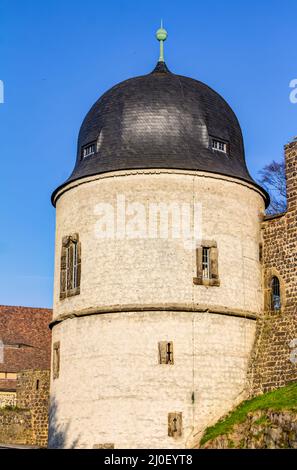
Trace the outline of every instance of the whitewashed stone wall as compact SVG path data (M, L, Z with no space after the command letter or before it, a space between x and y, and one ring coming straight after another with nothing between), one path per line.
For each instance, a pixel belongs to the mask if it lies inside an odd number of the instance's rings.
M255 321L246 319L207 313L158 312L120 313L95 315L68 319L53 328L53 341L60 341L61 355L60 376L52 382L51 392L54 411L51 416L49 446L91 448L97 444L113 443L116 448L190 448L199 431L217 419L245 397L244 389L248 361L254 339ZM181 438L168 437L167 420L169 412L183 412L183 433ZM173 340L174 354L174 365L159 365L158 360L158 341Z
M180 448L191 447L197 433L216 420L244 397L247 366L255 335L255 322L246 318L212 313L221 310L250 314L262 312L261 271L259 260L260 218L265 206L261 194L248 184L225 177L195 172L149 171L117 172L70 184L57 201L54 318L73 316L53 326L53 342L60 341L61 353L60 377L51 384L52 408L50 434L50 446L71 447L91 447L112 442L116 448ZM182 241L173 239L99 240L95 238L95 229L98 218L94 210L96 204L103 202L114 203L119 194L124 195L127 202L152 203L169 202L202 203L202 239L217 241L220 287L194 286L193 279L196 274L196 258L194 249L186 249ZM80 295L59 301L61 237L72 233L79 233L82 251L82 274ZM118 308L124 305L156 307L156 311L132 311L75 317L79 312L113 307ZM158 341L169 340L174 342L175 365L158 365ZM168 437L167 418L170 412L183 412L183 436L177 439ZM182 311L185 304L188 308L206 305L209 311L204 313ZM167 311L158 311L157 305L168 306ZM180 311L175 313L169 306L174 304Z
M124 175L116 173L83 184L73 185L72 189L64 193L57 202L54 317L76 310L94 307L127 304L201 303L211 306L222 305L231 309L240 309L251 312L260 312L262 308L261 273L259 258L260 227L259 218L264 209L264 202L260 194L246 184L213 175L196 174L160 171L155 173L142 172ZM185 249L183 242L175 239L100 240L95 238L96 223L99 218L95 211L96 205L101 202L115 204L118 194L125 196L127 202L139 202L144 204L166 202L202 203L202 238L217 241L219 253L219 274L221 283L220 287L195 286L192 281L196 273L196 263L195 250ZM62 237L76 231L80 238L82 250L82 277L80 295L60 301L59 297L60 277L60 260Z

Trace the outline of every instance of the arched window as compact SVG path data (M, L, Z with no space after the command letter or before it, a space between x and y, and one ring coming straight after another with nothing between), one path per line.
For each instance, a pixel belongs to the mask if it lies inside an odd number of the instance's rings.
M277 311L279 311L281 308L281 303L280 284L279 279L275 276L273 276L271 282L271 300L272 310Z

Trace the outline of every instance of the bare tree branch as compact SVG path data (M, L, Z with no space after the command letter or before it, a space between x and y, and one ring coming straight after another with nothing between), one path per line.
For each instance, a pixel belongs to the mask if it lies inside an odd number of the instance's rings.
M269 214L274 214L284 212L286 209L287 203L286 184L286 180L285 161L284 158L281 162L271 161L273 162L267 165L259 172L260 178L259 182L266 190L269 193L271 200L270 204L266 212Z

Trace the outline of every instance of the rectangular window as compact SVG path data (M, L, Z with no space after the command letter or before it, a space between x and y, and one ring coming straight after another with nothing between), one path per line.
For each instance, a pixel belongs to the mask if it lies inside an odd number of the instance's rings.
M57 379L59 377L60 365L60 342L55 342L53 345L53 379Z
M69 291L78 287L78 246L77 242L71 242L66 248L66 282L67 290Z
M0 372L0 379L12 380L16 380L17 378L17 373L7 372Z
M173 342L171 341L162 341L158 343L159 351L159 364L174 364L173 347Z
M202 275L203 279L210 279L210 248L206 247L203 247L202 250Z
M79 294L80 292L81 266L81 245L78 234L72 234L72 235L64 237L62 241L60 282L60 298L61 300L67 297Z
M85 158L89 156L94 154L95 153L96 143L92 143L87 145L82 148L82 158Z
M259 245L259 262L262 263L263 259L263 245L261 242Z
M66 289L67 291L71 289L71 274L70 269L71 259L70 246L69 244L66 248Z
M78 273L78 246L76 242L73 246L73 273L72 271L73 286L74 290L78 285L77 283L78 279L77 275Z
M201 246L196 249L196 275L193 279L194 284L198 285L213 286L219 286L220 284L218 272L218 251L216 242L212 241L203 241Z
M168 436L171 437L180 437L182 434L182 413L180 412L173 412L168 414Z
M212 137L211 143L212 141L211 147L212 145L212 149L225 153L227 153L228 147L227 142L225 142L221 140L213 138Z
M10 380L15 380L17 379L17 375L18 374L14 373L7 372L6 374L6 378Z

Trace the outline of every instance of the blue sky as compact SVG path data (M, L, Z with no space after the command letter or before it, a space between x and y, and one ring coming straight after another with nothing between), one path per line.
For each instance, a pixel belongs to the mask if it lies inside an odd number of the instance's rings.
M284 144L297 135L297 105L289 101L289 82L297 76L296 22L297 10L296 0L239 0L185 1L85 0L0 0L0 79L4 82L5 102L0 104L1 206L0 256L0 304L39 306L52 306L55 212L50 203L50 196L53 189L68 177L74 165L77 135L82 119L95 100L107 89L121 80L152 71L158 57L158 42L153 38L162 16L169 35L165 47L167 65L174 72L201 80L223 95L237 114L244 133L247 163L253 176L269 161L281 158Z

